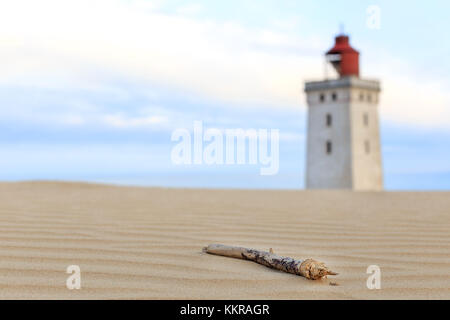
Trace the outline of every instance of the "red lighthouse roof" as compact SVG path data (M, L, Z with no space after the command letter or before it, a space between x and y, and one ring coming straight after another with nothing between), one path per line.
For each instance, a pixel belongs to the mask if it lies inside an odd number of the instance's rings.
M340 35L335 38L335 44L333 48L329 50L326 54L328 61L330 61L338 73L341 77L350 76L359 76L359 52L350 46L349 37L345 35Z

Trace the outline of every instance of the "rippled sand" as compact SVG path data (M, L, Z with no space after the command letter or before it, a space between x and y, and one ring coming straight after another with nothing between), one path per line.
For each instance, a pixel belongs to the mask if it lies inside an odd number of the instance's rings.
M261 191L183 190L119 187L70 183L6 183L0 184L0 298L51 299L98 299L121 298L156 299L400 299L450 299L450 193L357 193L338 191ZM203 254L201 249L210 242L244 246L267 250L272 247L276 253L297 258L313 258L323 261L341 275L322 281L312 281L266 268L251 262ZM66 289L66 267L79 264L82 274L82 290ZM382 290L368 290L366 268L373 264L380 266L382 273ZM337 282L339 286L330 286L329 281Z

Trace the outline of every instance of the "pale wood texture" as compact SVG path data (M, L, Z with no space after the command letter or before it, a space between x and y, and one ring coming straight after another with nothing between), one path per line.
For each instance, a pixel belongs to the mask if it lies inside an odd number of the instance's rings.
M297 260L287 257L282 257L275 254L271 248L269 252L240 247L229 246L218 244L212 244L204 248L204 252L211 254L241 259L250 260L268 267L304 277L313 280L318 280L330 275L336 275L338 274L330 270L321 262L316 261L312 259L301 260Z

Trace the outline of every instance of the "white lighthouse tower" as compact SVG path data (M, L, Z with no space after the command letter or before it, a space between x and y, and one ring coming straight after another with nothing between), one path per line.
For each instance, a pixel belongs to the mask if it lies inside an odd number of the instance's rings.
M331 63L339 75L337 79L309 82L305 83L305 91L307 96L308 112L306 188L313 189L383 190L383 183L380 138L379 133L378 106L380 90L379 81L359 78L359 52L352 48L349 43L349 36L339 35L333 48L326 53L327 61Z

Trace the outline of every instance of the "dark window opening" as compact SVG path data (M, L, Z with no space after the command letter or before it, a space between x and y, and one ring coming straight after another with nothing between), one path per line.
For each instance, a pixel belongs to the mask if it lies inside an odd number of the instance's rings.
M332 152L332 143L331 141L327 141L326 144L326 152L327 154L331 154Z
M325 100L325 94L321 93L323 94L320 94L319 98L320 102L324 102Z
M332 100L335 101L337 100L337 93L332 93Z
M372 101L372 95L370 94L368 94L367 98L369 103L370 102Z
M369 125L369 116L366 112L363 117L364 125L367 126Z
M370 142L366 140L365 143L365 150L366 154L369 154L370 152Z
M327 114L326 117L326 123L327 127L331 127L332 125L332 116L331 114Z
M364 101L364 94L362 93L361 92L359 97L360 101Z

